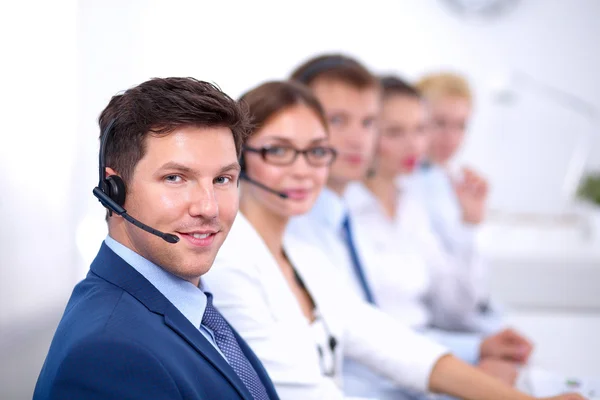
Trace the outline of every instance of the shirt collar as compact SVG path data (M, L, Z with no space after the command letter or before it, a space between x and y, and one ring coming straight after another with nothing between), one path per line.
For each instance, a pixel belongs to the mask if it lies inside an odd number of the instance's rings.
M352 213L362 213L360 214L376 212L377 213L381 212L382 206L376 196L361 182L357 182L350 185L344 194L344 197L348 206ZM396 189L400 192L405 192L404 188L406 185L400 181L395 182Z
M149 281L160 292L195 326L199 328L203 317L207 302L206 296L202 290L189 282L168 272L107 235L105 242L108 247Z
M372 193L360 182L356 182L351 184L343 195L351 212L358 212L362 213L370 211L379 206L378 201Z
M348 213L346 205L343 198L328 188L324 188L315 203L309 214L312 218L316 218L327 224L329 226L337 229L337 228L341 227L344 220Z

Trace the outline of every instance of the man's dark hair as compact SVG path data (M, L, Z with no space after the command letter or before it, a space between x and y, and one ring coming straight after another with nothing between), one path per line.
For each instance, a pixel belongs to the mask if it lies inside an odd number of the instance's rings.
M309 86L317 79L324 79L341 82L362 90L373 87L378 87L379 83L377 77L372 74L367 68L358 61L350 57L339 54L327 54L310 59L295 69L291 76L291 80L297 81Z
M400 95L409 97L413 97L417 99L421 99L422 97L420 93L416 87L410 84L404 80L396 76L389 75L383 77L380 79L381 85L383 92L383 97L388 97L394 95Z
M106 148L106 165L116 171L127 184L131 178L136 165L145 154L145 140L148 135L166 135L179 128L192 126L197 127L227 127L231 129L238 157L250 126L246 110L213 84L191 78L154 78L114 96L99 117L101 136L110 121L115 120Z

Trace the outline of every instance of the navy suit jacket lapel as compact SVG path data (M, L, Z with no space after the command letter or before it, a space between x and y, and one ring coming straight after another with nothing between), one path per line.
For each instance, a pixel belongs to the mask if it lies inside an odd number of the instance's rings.
M163 295L146 279L115 253L104 243L90 268L93 273L126 291L142 303L152 312L164 316L165 324L173 330L185 340L200 354L226 377L244 399L252 400L251 394L228 363L207 340L200 332L198 327L194 327L186 317Z

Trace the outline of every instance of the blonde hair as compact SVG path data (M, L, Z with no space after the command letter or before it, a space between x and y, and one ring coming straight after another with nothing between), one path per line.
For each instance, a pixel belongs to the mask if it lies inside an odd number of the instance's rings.
M442 72L427 75L423 77L417 82L416 86L419 91L426 99L435 100L444 97L457 97L465 99L470 102L473 102L473 95L469 84L465 78L458 74L450 72Z

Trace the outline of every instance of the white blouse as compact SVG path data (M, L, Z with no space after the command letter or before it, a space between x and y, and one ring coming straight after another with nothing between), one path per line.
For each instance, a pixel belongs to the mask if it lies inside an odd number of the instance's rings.
M459 255L454 255L447 252L432 228L428 213L420 199L409 191L398 189L399 197L395 216L392 220L386 213L376 197L360 182L349 186L344 196L355 228L354 235L361 254L361 259L379 307L412 328L421 329L431 325L441 329L458 330L469 330L482 292L481 285L485 285L480 257L474 252L464 252Z

